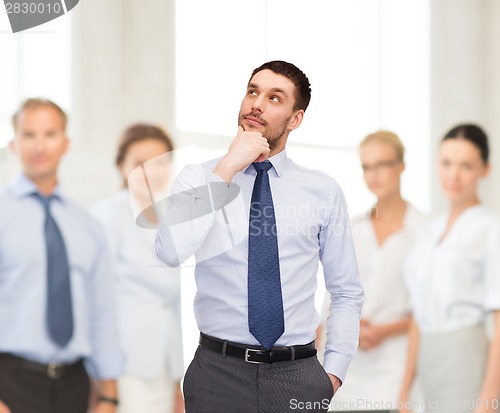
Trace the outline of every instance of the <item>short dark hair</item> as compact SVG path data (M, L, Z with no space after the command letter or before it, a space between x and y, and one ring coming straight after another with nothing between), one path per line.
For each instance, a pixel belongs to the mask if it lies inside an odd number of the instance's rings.
M470 142L479 149L482 161L486 164L489 159L489 148L488 139L486 134L482 128L477 125L473 124L459 124L448 131L443 138L442 142L449 139L464 139Z
M124 160L131 145L135 143L150 139L154 139L160 141L165 144L169 152L174 151L174 145L172 140L165 130L158 126L146 123L136 123L125 129L119 141L117 153L115 160L117 166L120 166Z
M63 124L63 128L65 132L67 124L68 117L64 110L58 105L54 102L48 99L44 98L29 98L22 102L19 108L12 117L12 123L14 130L16 130L18 117L19 117L21 113L25 111L25 110L36 109L43 107L50 107L56 110L60 114Z
M292 64L284 61L276 60L265 63L253 71L249 81L249 83L258 72L268 69L277 74L283 75L292 81L296 89L294 110L298 110L301 109L305 111L309 104L311 97L311 85L306 75L299 68Z

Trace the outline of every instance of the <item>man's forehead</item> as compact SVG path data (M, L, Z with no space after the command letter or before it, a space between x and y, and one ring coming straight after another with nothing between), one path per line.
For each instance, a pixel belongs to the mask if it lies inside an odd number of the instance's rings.
M64 129L64 120L61 114L53 107L44 105L42 106L32 107L23 109L16 117L16 128L36 128L41 127L60 128Z
M291 80L287 77L278 73L276 73L268 69L266 69L256 73L250 80L248 86L256 86L260 88L273 89L280 89L286 92L294 90L295 86Z
M47 105L37 105L39 106L27 107L22 109L19 113L19 115L42 115L55 113L53 114L59 114L57 110L51 106Z
M54 108L50 106L39 106L33 107L23 109L18 115L17 118L19 120L23 120L27 118L34 119L60 118L62 121L62 115Z

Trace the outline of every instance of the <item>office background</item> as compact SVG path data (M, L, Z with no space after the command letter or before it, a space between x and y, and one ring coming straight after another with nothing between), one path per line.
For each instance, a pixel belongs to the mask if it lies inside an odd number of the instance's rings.
M424 212L438 212L444 205L435 176L435 154L441 134L456 122L477 122L486 128L492 143L492 171L482 188L482 200L500 213L500 199L496 194L500 179L500 2L496 0L258 0L251 3L226 0L82 0L72 12L45 25L15 35L10 33L6 13L0 16L0 185L6 184L19 168L6 146L12 135L9 118L23 98L42 95L57 101L69 112L72 147L61 168L61 180L66 192L86 207L118 190L121 182L113 163L117 138L125 126L138 120L155 122L168 128L180 149L177 155L178 166L223 154L236 130L236 116L251 70L266 60L285 59L301 67L312 81L313 96L303 126L289 137L289 154L295 161L324 170L338 179L345 191L351 213L357 214L369 207L372 200L364 186L355 146L367 133L383 127L398 133L407 147L407 168L403 184L403 195ZM186 360L190 360L196 341L196 330L192 316L192 261L184 267L183 315L185 323Z

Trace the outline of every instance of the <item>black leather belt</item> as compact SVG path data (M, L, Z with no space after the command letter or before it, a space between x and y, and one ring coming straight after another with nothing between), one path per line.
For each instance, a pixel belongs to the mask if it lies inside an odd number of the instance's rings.
M317 354L314 342L304 345L285 347L274 347L268 351L257 347L255 349L244 344L232 343L210 337L202 333L200 336L199 344L208 349L221 354L241 359L249 363L258 363L256 364L289 361L311 357Z
M77 362L69 364L55 363L43 364L35 362L7 353L0 353L0 363L5 362L17 366L21 369L46 376L52 379L59 379L67 375L78 368L83 368L83 360L78 360Z

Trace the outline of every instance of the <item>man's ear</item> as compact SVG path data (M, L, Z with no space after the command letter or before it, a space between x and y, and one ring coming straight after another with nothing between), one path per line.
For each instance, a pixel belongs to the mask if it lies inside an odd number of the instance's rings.
M489 162L485 164L484 169L482 176L483 178L488 177L489 174L491 170L491 165Z
M66 134L65 136L65 140L64 153L67 153L69 149L71 144L70 140Z
M304 116L304 110L302 109L300 109L293 114L291 120L290 118L289 126L289 130L294 130L298 128L301 124Z
M401 166L400 164L401 169L401 173L405 171L406 167L406 165L404 161L401 161Z
M15 154L17 154L17 145L15 141L15 138L12 138L8 143L8 147L11 152Z

